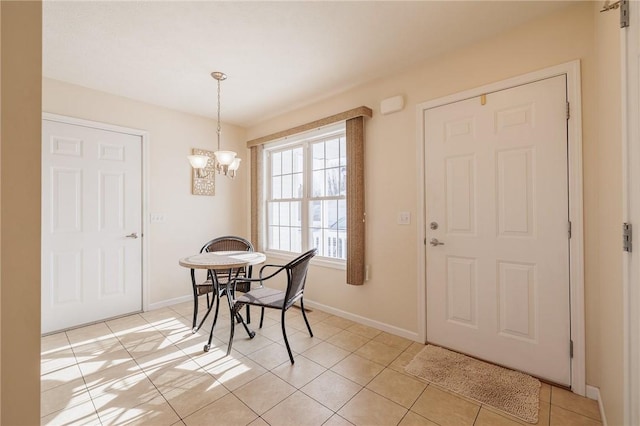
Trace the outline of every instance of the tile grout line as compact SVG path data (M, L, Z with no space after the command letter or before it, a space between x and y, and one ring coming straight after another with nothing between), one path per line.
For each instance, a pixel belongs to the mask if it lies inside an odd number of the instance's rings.
M92 395L91 394L84 374L80 368L78 360L76 353L74 349L74 345L72 344L66 331L65 330L64 334L74 355L75 363L74 365L77 367L80 372L86 391L88 394L96 416L101 425L103 424L102 419L99 414L95 403Z
M119 337L105 321L105 326L107 327L129 355L133 361L140 370L153 386L163 399L171 408L180 421L182 418L175 409L166 398L162 392L158 389L156 385L149 377L147 373L139 364L137 359L133 356L129 350L120 339ZM151 327L155 329L155 327L145 318L141 316ZM153 400L155 398L152 398L147 401L145 401L133 408L135 408L145 403ZM181 349L176 346L179 351Z

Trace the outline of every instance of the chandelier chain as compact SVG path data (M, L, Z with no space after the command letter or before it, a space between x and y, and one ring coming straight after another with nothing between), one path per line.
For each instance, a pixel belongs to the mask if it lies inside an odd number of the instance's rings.
M220 110L221 106L220 99L220 79L217 79L217 139L218 151L220 151L220 139L221 133L220 114Z

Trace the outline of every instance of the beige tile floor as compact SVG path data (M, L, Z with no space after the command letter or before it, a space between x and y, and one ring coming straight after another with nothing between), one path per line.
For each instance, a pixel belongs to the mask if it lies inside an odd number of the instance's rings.
M43 425L108 425L117 424L168 425L328 425L404 425L519 425L517 420L478 403L449 393L435 385L405 374L404 367L423 345L316 310L308 314L315 337L308 337L300 311L293 309L287 313L287 327L296 362L292 367L282 340L278 311L267 311L264 327L258 330L257 319L252 325L258 335L250 341L242 328L237 327L232 356L226 356L230 319L223 309L215 331L214 345L207 354L202 351L208 332L203 330L196 334L190 332L191 302L171 307L125 317L42 338L41 412ZM597 403L544 383L540 395L539 425L599 425L600 421Z

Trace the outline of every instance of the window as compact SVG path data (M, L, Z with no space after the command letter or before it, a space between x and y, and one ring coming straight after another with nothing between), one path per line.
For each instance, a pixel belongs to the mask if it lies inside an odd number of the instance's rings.
M299 146L303 149L303 181L302 196L294 202L294 207L300 207L300 227L291 226L291 205L289 205L289 225L282 225L289 230L289 243L291 247L291 232L298 232L301 248L325 245L325 232L312 234L309 222L311 222L309 201L313 194L308 192L313 183L308 182L313 173L308 145L341 133L346 144L346 158L345 165L347 193L346 198L346 238L338 238L344 233L338 232L336 243L337 258L322 257L329 264L346 270L346 283L352 285L362 285L365 280L365 215L364 168L365 117L372 117L372 109L363 105L340 113L248 141L247 146L251 151L251 240L256 248L261 251L268 251L272 254L281 249L279 239L277 244L267 242L271 232L272 238L280 238L280 223L275 223L271 203L285 202L281 199L273 199L272 191L271 153L289 150ZM318 133L311 136L308 132L306 141L299 139L277 143L273 142L294 137L312 129L327 129L331 124L337 127L324 131L323 136ZM322 208L315 218L322 224ZM267 223L268 217L272 217L271 230ZM342 226L337 220L335 226L339 231ZM277 205L278 221L281 206ZM344 152L343 148L339 145L339 151ZM283 230L285 238L288 230ZM294 252L280 251L284 254Z
M344 124L336 130L293 142L265 147L266 159L266 185L267 191L266 210L266 246L268 250L285 252L300 253L316 246L319 255L327 258L345 260L347 253L346 160L346 142Z

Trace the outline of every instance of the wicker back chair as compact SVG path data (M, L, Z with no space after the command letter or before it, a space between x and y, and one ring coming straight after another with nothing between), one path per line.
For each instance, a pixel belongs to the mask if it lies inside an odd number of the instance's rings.
M232 279L231 286L239 286L243 284L260 283L257 288L250 289L236 299L233 289L227 292L231 309L231 327L227 355L231 354L235 324L234 317L244 305L258 306L262 308L260 323L261 329L264 317L264 308L281 309L281 325L285 343L291 363L294 364L294 360L287 337L285 325L285 313L299 299L304 320L311 337L314 337L306 315L303 302L304 291L309 263L318 251L314 248L298 257L285 265L265 265L261 267L259 277L255 279L239 277ZM264 282L284 271L287 276L287 289L283 291L263 286ZM264 269L274 267L278 269L267 276L263 276Z
M214 318L214 326L216 324L219 308L219 297L224 294L228 281L235 277L251 277L252 267L247 268L236 268L223 271L216 271L208 270L205 281L198 283L193 279L194 308L192 328L193 334L199 330L211 311L213 303L217 303ZM243 238L235 236L223 236L208 241L201 249L199 253L225 251L255 251L251 242ZM198 298L206 294L207 304L207 312L198 324L197 318L198 314ZM213 295L215 279L219 283L218 294ZM247 321L250 322L249 311L247 308ZM242 286L237 289L242 292Z

